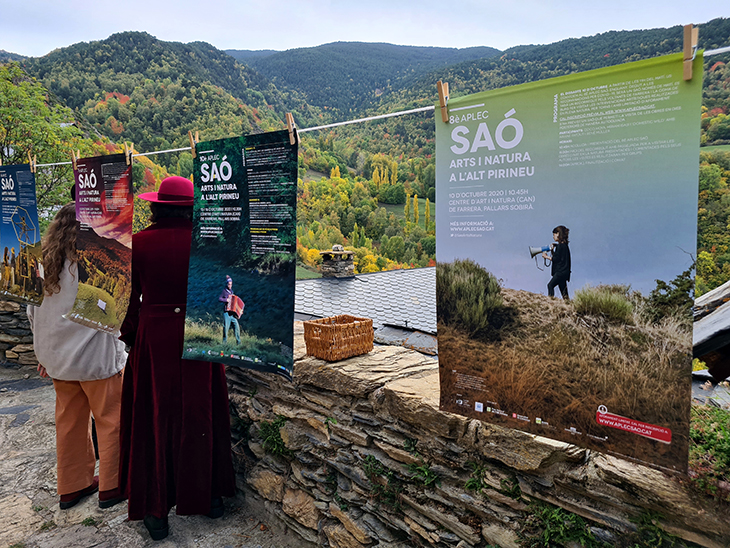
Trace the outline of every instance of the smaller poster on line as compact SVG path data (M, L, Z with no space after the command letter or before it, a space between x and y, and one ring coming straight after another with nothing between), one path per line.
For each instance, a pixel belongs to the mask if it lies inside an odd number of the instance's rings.
M124 153L105 156L79 159L74 170L76 198L76 216L79 226L77 241L79 280L78 294L72 309L65 317L88 327L112 333L118 332L127 310L131 291L131 255L133 204L131 165L127 165Z
M1 196L0 211L0 248L3 254L0 269L0 294L5 299L39 306L43 299L43 272L41 242L36 199L35 178L28 163L23 165L0 166L0 192Z
M277 373L291 379L293 364L293 335L296 247L296 194L298 169L296 144L291 145L287 130L198 143L194 163L194 180L195 192L192 246L190 260L183 359L215 361L235 366Z

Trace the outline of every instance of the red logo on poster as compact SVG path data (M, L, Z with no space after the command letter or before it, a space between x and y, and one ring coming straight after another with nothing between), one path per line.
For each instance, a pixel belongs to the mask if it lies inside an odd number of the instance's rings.
M667 428L662 427L642 422L622 416L609 413L606 407L602 405L597 409L596 418L598 424L634 433L641 436L656 440L663 443L671 444L671 430Z

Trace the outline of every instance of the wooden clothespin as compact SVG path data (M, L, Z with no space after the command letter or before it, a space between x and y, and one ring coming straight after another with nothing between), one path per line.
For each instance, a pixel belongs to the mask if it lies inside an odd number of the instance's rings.
M691 80L693 76L693 61L694 61L698 45L698 35L699 29L691 24L683 26L684 43L683 46L683 79L686 81Z
M291 113L287 112L285 116L286 118L287 130L288 128L290 139L290 144L293 145L298 142L298 134L296 131L296 126L293 119L293 115Z
M131 165L132 161L133 148L133 144L128 145L126 141L124 143L124 151L126 163L127 166Z
M73 170L76 171L77 169L77 162L76 164L77 158L75 153L72 149L71 151L71 154Z
M194 158L196 157L196 153L195 149L196 145L199 141L199 135L198 131L196 131L194 136L192 130L189 130L188 135L189 137L192 156Z
M438 92L441 111L442 121L447 124L449 120L448 111L449 87L448 83L445 83L439 80L437 83L437 88Z

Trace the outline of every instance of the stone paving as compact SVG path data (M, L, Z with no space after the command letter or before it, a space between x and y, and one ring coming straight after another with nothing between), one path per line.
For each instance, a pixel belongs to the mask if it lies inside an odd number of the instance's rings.
M161 547L281 548L302 546L284 532L280 524L270 522L261 508L251 508L242 495L226 501L226 513L223 518L214 520L201 516L178 516L170 514L170 537L157 543L150 539L142 523L126 521L126 502L108 509L99 509L97 496L93 495L69 510L60 511L56 492L54 407L55 399L52 381L38 377L34 367L6 368L0 365L0 548L112 548L116 547L135 548L149 546Z

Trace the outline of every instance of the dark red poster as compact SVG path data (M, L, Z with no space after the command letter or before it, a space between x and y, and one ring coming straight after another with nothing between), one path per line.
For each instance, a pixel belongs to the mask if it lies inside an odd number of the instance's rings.
M76 217L80 223L77 240L79 275L79 288L75 304L68 316L70 320L97 329L110 332L118 332L127 309L131 290L131 251L133 208L133 196L131 166L127 164L124 154L78 159L74 173L76 189Z

